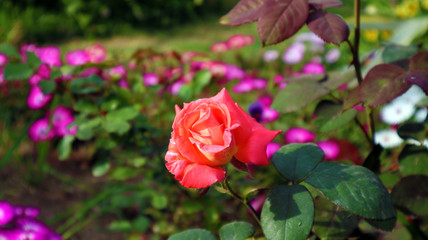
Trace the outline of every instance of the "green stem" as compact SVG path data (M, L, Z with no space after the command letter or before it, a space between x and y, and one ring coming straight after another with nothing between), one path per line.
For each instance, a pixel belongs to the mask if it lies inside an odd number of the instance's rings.
M226 178L221 184L224 190L225 189L227 192L227 194L233 197L238 200L243 204L246 206L246 207L250 212L256 221L259 225L261 228L261 221L257 213L253 207L248 203L247 199L242 197L233 191L229 184L229 182Z

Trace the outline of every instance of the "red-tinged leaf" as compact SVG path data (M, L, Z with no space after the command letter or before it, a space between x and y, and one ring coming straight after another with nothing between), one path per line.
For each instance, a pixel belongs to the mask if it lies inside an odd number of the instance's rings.
M349 35L349 29L347 24L338 16L331 13L320 10L317 10L310 13L307 22L308 28L326 42L331 43L338 45L348 39Z
M253 22L258 20L263 3L264 4L265 0L242 0L236 4L234 8L228 13L219 20L219 23L222 24L230 26L236 26L241 25L247 23Z
M343 6L343 2L338 0L309 0L309 5L313 8L317 10L326 9L326 8L335 7Z
M366 106L372 107L376 107L387 103L396 97L404 93L412 84L406 81L406 75L409 73L404 69L392 64L380 64L371 69L367 74L365 78L359 88L359 94L360 98Z
M410 83L414 84L418 86L424 91L427 96L428 94L428 68L424 70L415 70L410 72L406 77L406 81Z
M361 103L361 101L359 97L359 88L356 88L352 90L344 100L343 106L343 110L347 110Z
M416 54L410 58L410 66L409 64L410 71L412 71L418 69L428 69L428 52L421 52Z
M264 46L278 43L294 35L304 24L309 14L309 6L306 0L266 0L266 1L262 8L258 22L258 30L259 36Z

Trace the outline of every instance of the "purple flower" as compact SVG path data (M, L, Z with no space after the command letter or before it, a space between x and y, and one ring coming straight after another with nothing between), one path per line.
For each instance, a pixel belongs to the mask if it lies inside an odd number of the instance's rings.
M0 68L6 65L8 61L8 58L5 54L1 53L0 54Z
M36 85L33 85L30 90L29 97L28 95L27 101L27 105L29 108L34 110L42 108L52 99L52 95L50 94L45 95L42 91L41 88Z
M16 216L23 217L36 218L40 213L40 209L35 207L29 206L14 206L14 211Z
M49 233L50 231L50 229L43 223L38 220L34 219L35 218L20 217L15 220L15 226L20 229L28 233L34 233L38 235L45 235Z
M272 158L272 157L276 151L280 149L281 147L282 146L278 143L276 142L272 142L268 144L266 150L266 154L267 152L268 159Z
M339 155L340 151L340 147L339 144L333 141L325 140L327 141L321 141L317 142L317 145L321 148L325 155L324 159L327 160L332 160L336 159Z
M305 143L312 142L314 141L316 137L315 133L312 132L304 128L298 127L292 127L287 130L284 135L285 141L287 143Z
M59 67L62 65L61 60L61 53L59 48L55 46L48 46L46 47L39 47L35 49L35 54L40 58L41 62L46 64L50 66L51 67L56 66L54 67Z
M273 122L274 121L279 117L279 113L275 110L269 108L272 102L272 98L264 96L262 97L261 97L255 102L249 106L249 110L250 116L251 116L256 119L256 121L263 123Z
M35 142L42 141L50 140L50 139L54 138L55 134L54 132L50 126L49 121L47 118L42 118L38 120L37 120L30 126L29 131L29 135L31 139Z
M279 55L278 51L274 50L270 50L266 51L263 55L263 60L266 62L271 62L276 60L279 56Z
M295 64L301 62L303 59L305 51L306 48L304 44L300 42L295 42L297 43L293 43L284 53L282 57L282 60L286 63L291 64Z
M77 125L71 126L69 125L73 123L75 119L70 109L60 105L60 106L56 107L53 112L52 114L51 121L53 127L56 134L57 135L61 137L69 135L75 135L77 131Z
M13 206L9 203L5 201L0 201L0 226L2 226L8 224L14 217L14 210Z
M41 64L39 67L37 74L44 79L48 79L50 78L51 70L48 64Z
M119 86L125 89L130 89L130 87L127 81L125 80L127 79L122 79L118 82L118 86Z
M98 44L94 44L94 45L86 47L84 50L87 54L88 56L88 61L91 63L99 63L103 61L106 57L107 53L107 51L102 45Z
M181 88L185 83L184 81L177 81L173 83L168 90L171 94L175 95L179 95L178 94Z
M306 64L303 66L303 73L306 74L323 74L325 73L325 69L323 65L320 63L315 62L311 62Z
M245 78L242 80L232 88L232 91L236 93L246 93L252 91L254 88L254 83L251 78Z
M0 68L0 86L4 81L4 77L3 68Z
M65 54L65 60L68 65L75 66L83 65L89 62L89 57L88 53L82 50L72 50L74 51L70 51Z
M253 84L254 89L262 89L266 88L267 84L267 80L265 79L258 78L254 78L253 80L252 78Z
M334 48L330 50L326 53L325 58L326 62L329 63L333 63L337 61L339 59L340 55L340 50L336 48Z
M241 79L245 77L245 71L237 66L235 65L228 64L227 66L226 64L226 70L225 77L227 80L228 81L237 79Z
M144 85L149 86L154 86L159 84L159 80L158 76L154 73L145 73L147 74L143 74L143 81Z

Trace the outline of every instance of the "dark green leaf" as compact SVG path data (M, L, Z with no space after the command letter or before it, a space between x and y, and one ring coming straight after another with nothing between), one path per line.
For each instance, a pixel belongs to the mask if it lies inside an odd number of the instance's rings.
M304 181L309 183L335 204L351 212L364 218L383 220L395 218L396 215L392 203L391 199L387 190L378 177L372 172L366 168L359 166L338 164L333 162L321 162Z
M110 99L106 101L104 101L101 105L101 109L103 109L105 111L111 111L117 109L117 108L120 104L121 103L119 99L113 98L115 99Z
M321 101L318 105L314 113L316 117L314 121L314 125L322 132L329 132L337 129L341 127L354 119L357 114L357 110L353 109L345 110L347 111L342 112L342 105L327 101Z
M391 194L392 199L395 206L404 213L408 215L427 216L428 214L428 176L422 175L411 175L402 178L393 188Z
M210 232L204 229L191 229L173 235L168 238L168 240L216 240L217 238Z
M428 69L428 51L424 51L426 52L420 52L411 57L409 67L411 71L420 70L424 70Z
M150 222L149 218L142 216L140 216L133 220L132 225L133 230L138 231L136 232L142 233L146 232L150 226Z
M55 89L56 87L56 83L53 81L47 80L43 80L38 83L38 84L44 94L48 94L52 93Z
M27 52L27 63L33 70L37 70L42 63L38 57L37 57L35 53L31 52Z
M315 144L308 143L306 144L289 144L284 146L277 151L275 153L272 158L274 166L281 175L287 179L293 182L297 182L304 178L307 174L311 172L324 157L323 151Z
M298 81L294 81L290 83L283 89L277 94L271 107L277 111L286 113L295 111L300 109L312 103L316 100L327 94L328 94L329 90L320 83L311 79L301 79Z
M421 141L425 139L425 127L423 123L421 123L407 122L399 127L397 130L398 135L402 138L404 139L408 139L411 138L416 140Z
M383 61L386 63L392 63L398 60L409 58L418 52L418 50L417 46L412 45L408 46L404 46L395 44L391 44L391 45L386 46L382 54Z
M62 138L58 145L58 156L60 160L64 160L68 158L71 152L72 144L75 139L75 137L71 135L67 135Z
M110 161L106 158L102 158L104 159L97 159L92 169L92 174L94 177L98 177L102 176L106 174L110 168Z
M255 232L254 227L250 224L246 222L232 222L221 227L219 231L220 237L221 240L244 240L252 236Z
M343 2L342 2L339 0L310 0L308 1L311 6L316 9L323 9L332 7L336 7L343 6Z
M387 220L382 221L380 220L366 220L370 225L378 229L380 229L386 231L392 231L396 225L397 219L395 218Z
M320 196L315 199L315 212L314 229L315 233L319 238L324 239L346 239L352 232L357 226L359 221L358 218L342 208L335 205L323 197Z
M10 62L3 68L4 74L4 79L7 80L26 80L33 74L33 70L29 65L25 63L20 63Z
M376 144L373 148L372 150L365 160L363 164L363 166L367 168L376 173L378 173L380 172L380 168L381 162L380 157L383 151L383 147L378 144Z
M74 106L74 110L79 112L88 113L86 114L96 113L98 110L98 108L96 104L91 101L83 99L79 99Z
M99 91L104 84L104 82L99 76L95 75L91 75L91 76L84 78L77 78L72 80L71 83L71 91L74 93L80 94L84 94L91 93Z
M16 48L8 43L1 43L0 46L0 53L2 53L9 57L14 57L20 59L21 59L21 56Z
M312 197L305 187L300 185L278 185L271 191L266 200L261 213L261 222L263 231L268 239L282 239L305 240L308 236L311 230L314 218L314 205Z
M428 175L428 151L426 147L422 146L406 145L400 154L399 159L399 168L401 175L405 176L410 175L419 174Z

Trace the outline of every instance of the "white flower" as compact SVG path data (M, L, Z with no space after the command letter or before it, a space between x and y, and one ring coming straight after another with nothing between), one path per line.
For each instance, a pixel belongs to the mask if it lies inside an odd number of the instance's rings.
M391 129L387 129L385 130L381 130L375 133L374 138L374 140L376 144L380 144L383 148L393 148L399 146L403 141L404 140L400 138L396 130Z
M418 110L417 110L414 117L417 122L424 122L426 118L428 113L428 109L427 108L423 108Z
M426 96L422 89L416 85L412 85L407 91L393 100L392 102L406 102L414 105L418 103L424 98L426 97Z
M394 99L394 101L382 107L380 112L380 116L383 122L392 125L401 123L411 118L416 110L414 104L410 103L407 101L395 101Z
M276 60L279 56L279 55L278 51L274 50L270 50L266 51L263 55L263 60L266 62L271 62Z

